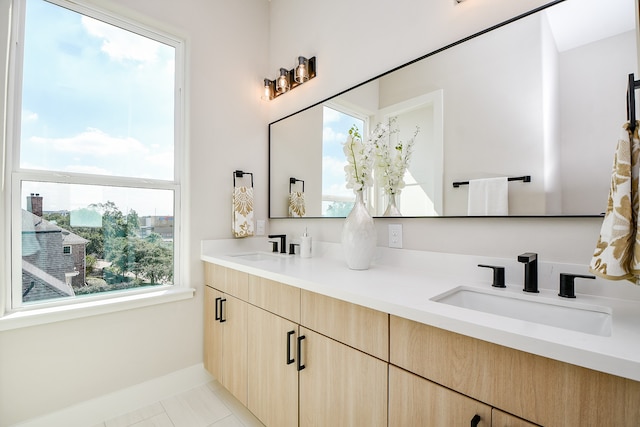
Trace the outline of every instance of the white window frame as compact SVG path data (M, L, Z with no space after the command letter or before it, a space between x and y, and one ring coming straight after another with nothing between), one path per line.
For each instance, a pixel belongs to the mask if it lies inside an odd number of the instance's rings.
M174 125L174 179L170 181L134 178L102 176L74 173L20 169L20 128L22 95L23 51L26 0L12 0L12 12L8 88L7 92L5 174L6 183L4 196L7 237L4 249L6 266L10 266L11 273L3 276L0 282L0 293L4 294L4 303L0 308L0 330L48 322L46 315L55 311L59 320L105 312L105 302L122 303L119 307L112 307L106 311L114 311L192 297L195 291L186 286L186 269L180 267L187 264L184 256L186 247L182 234L182 184L184 180L185 110L184 88L185 82L185 40L149 26L95 7L81 0L44 0L50 3L94 18L171 46L175 48ZM30 305L23 305L21 292L22 256L11 254L21 254L21 181L38 181L68 184L99 185L130 188L170 190L174 192L174 285L162 285L144 289L133 289L110 293L90 295L80 298L56 300ZM60 315L62 307L79 308L75 314ZM38 318L24 322L24 312L35 312ZM154 301L142 301L145 296L156 297ZM92 304L101 306L100 310L92 310Z

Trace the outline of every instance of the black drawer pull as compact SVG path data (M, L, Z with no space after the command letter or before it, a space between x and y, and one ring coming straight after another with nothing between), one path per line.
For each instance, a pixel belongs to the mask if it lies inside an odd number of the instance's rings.
M305 365L301 364L302 342L306 337L303 335L298 338L297 341L298 346L297 351L297 371L301 371L301 370L305 369Z
M215 300L215 320L218 321L222 318L221 317L219 310L219 304L222 298L221 297L217 297Z
M220 319L219 319L221 323L226 322L226 318L224 316L224 308L223 304L227 301L226 298L222 298L220 302Z
M296 361L291 357L291 336L295 334L295 329L291 331L287 332L287 360L286 362L288 366Z
M473 427L477 427L479 424L481 420L481 419L480 415L476 414L471 420L471 422L470 426Z

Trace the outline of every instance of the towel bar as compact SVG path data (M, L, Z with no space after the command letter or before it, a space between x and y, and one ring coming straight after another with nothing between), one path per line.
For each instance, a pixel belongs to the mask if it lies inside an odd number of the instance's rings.
M506 179L509 181L516 181L531 182L531 176L527 175L526 176L514 177L510 177ZM469 185L469 181L463 181L459 182L453 182L453 187L456 188L460 187L462 185Z

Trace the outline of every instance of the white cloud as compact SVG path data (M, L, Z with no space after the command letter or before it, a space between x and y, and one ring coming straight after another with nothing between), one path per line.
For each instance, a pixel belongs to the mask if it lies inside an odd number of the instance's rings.
M21 119L23 123L28 123L37 121L39 117L37 113L32 112L28 110L23 110L22 113Z
M323 123L325 124L335 122L339 122L341 118L342 114L342 113L338 112L338 111L331 108L324 108L323 111Z
M88 34L103 41L101 49L113 59L118 61L127 60L132 60L144 62L149 62L157 60L157 53L160 43L153 40L89 17L83 15L82 23Z
M148 153L148 149L140 142L134 138L127 137L123 138L115 137L109 135L97 129L90 129L75 136L67 138L55 138L33 137L31 141L38 144L45 145L48 149L66 153L74 153L97 156L98 157L123 156L139 155Z
M342 132L336 132L332 127L324 126L323 129L323 144L341 144L345 142L347 138L347 134Z

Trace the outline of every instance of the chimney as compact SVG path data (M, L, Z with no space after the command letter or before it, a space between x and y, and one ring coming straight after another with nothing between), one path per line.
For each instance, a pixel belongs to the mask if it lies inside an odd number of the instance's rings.
M37 216L42 218L43 210L43 198L37 193L31 193L27 198L27 210Z

